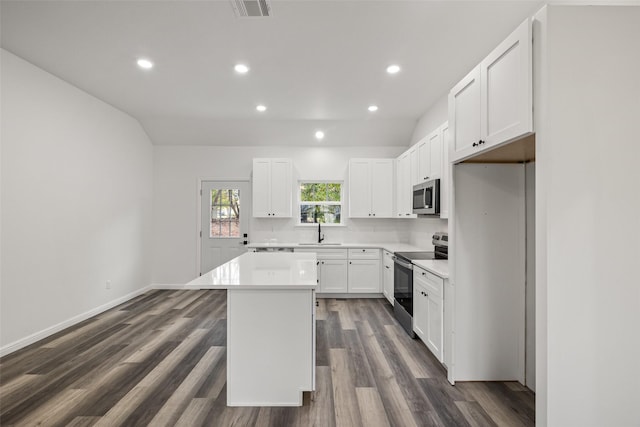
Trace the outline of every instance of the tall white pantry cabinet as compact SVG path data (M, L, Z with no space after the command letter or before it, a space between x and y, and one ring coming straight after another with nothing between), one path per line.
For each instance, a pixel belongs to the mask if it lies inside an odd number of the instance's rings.
M531 20L527 19L451 90L449 96L449 160L453 165L453 197L449 223L451 285L455 294L452 321L452 346L453 358L448 374L450 381L470 381L515 380L525 384L525 247L524 164L461 164L460 162L532 134L532 39Z
M640 426L639 370L634 368L640 355L640 341L635 339L640 318L636 266L640 248L640 223L636 220L640 205L640 194L637 190L640 123L640 87L637 83L640 72L640 8L636 6L601 6L547 5L532 20L531 66L533 122L535 126L535 215L524 217L524 222L535 221L535 255L532 266L513 254L524 253L528 263L531 257L521 242L525 231L521 213L525 205L520 182L524 175L524 165L459 164L477 155L486 156L488 145L503 149L521 144L523 138L510 136L534 132L518 108L518 99L511 99L512 110L490 104L491 92L486 92L483 100L481 69L472 73L450 93L451 161L454 165L453 198L449 221L450 245L450 282L454 292L454 377L458 380L477 378L499 367L505 354L518 354L523 346L520 336L509 342L507 351L486 359L491 350L486 341L474 339L478 332L488 333L489 342L500 337L490 334L497 328L511 335L512 303L495 304L509 296L500 292L500 288L517 297L515 305L522 304L524 292L523 265L535 271L535 364L536 426ZM484 64L507 57L529 43L529 38L514 44L501 55L489 55ZM504 69L518 70L519 55L504 63ZM471 116L468 127L455 122ZM524 313L518 313L516 323L524 324ZM471 111L485 108L485 114L471 115ZM513 94L518 93L519 84L512 85ZM594 175L594 169L608 172ZM467 317L464 309L474 310Z

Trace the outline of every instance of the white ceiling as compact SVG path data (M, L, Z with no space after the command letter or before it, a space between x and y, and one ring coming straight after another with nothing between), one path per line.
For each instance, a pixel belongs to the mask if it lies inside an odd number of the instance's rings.
M325 130L325 145L407 146L418 118L521 22L541 7L541 1L329 1L272 1L272 18L236 19L230 1L54 1L1 1L1 33L2 47L137 118L156 145L318 145L313 136L317 129ZM155 67L145 73L134 64L140 55L154 60ZM239 61L250 65L248 75L236 75L232 66ZM403 68L398 75L388 75L384 68L394 62ZM378 104L380 110L373 114L366 111L369 104ZM262 115L254 108L261 102L269 107Z

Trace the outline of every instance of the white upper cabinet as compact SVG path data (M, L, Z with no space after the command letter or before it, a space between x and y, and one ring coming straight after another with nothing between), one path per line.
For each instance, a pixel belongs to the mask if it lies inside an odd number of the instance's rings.
M292 163L290 159L263 159L253 159L253 183L252 187L253 217L292 217Z
M414 218L417 216L412 213L412 191L413 187L411 165L410 151L407 151L397 158L396 202L396 216L399 218Z
M354 218L393 217L393 208L394 168L393 159L352 159L349 163L349 209L350 217Z
M441 163L442 157L442 139L441 128L439 128L417 143L418 159L418 183L433 179L440 179L442 167Z
M429 136L429 164L430 166L425 175L428 179L442 179L442 164L443 142L442 127L440 127Z
M371 217L371 182L370 161L367 159L355 159L350 161L349 166L349 205L350 217Z
M450 91L448 104L449 112L449 122L452 132L452 137L450 149L450 156L451 160L468 156L474 152L481 135L480 116L481 103L480 96L480 66L477 66Z
M532 107L532 49L531 22L528 18L476 67L449 92L449 122L451 129L450 161L457 162L494 147L517 139L533 132Z

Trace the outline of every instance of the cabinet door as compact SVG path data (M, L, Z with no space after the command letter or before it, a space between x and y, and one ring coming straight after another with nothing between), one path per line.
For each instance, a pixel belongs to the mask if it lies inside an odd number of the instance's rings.
M370 161L364 160L351 160L349 164L349 215L354 218L371 217L371 192L370 169Z
M417 216L412 213L412 193L413 185L411 181L411 163L410 152L407 152L400 157L398 165L399 172L398 179L398 216L401 218L414 218Z
M426 175L428 179L441 179L441 174L442 144L442 139L441 128L440 128L430 135L429 140L429 167Z
M394 268L393 261L389 262L386 255L383 262L383 293L389 302L393 305L394 303Z
M290 159L272 159L271 164L271 177L270 181L271 199L271 216L280 217L292 217L292 164Z
M449 153L450 135L448 123L444 123L441 128L442 142L441 175L440 192L440 207L441 211L440 216L441 219L448 219L449 215L450 193L452 174L452 167L449 161Z
M320 273L320 284L318 292L325 293L348 293L348 284L347 279L348 275L347 264L347 259L343 260L323 260L319 261Z
M527 19L495 49L480 64L481 79L482 83L481 88L481 139L486 142L480 146L483 150L497 144L512 140L531 132L532 128L532 48L531 21Z
M416 185L422 181L419 177L419 164L418 149L416 145L409 150L410 164L410 186Z
M423 342L426 342L427 334L428 311L429 307L427 303L428 298L425 289L418 283L414 279L413 301L414 305L413 310L413 330Z
M443 336L443 302L442 298L429 293L427 293L428 297L426 298L427 304L426 345L441 363L442 362Z
M451 139L450 156L452 161L462 158L476 151L477 144L480 140L481 130L481 119L480 115L481 105L481 97L480 66L477 66L449 92L449 122L451 133Z
M453 384L453 341L454 327L453 323L454 315L454 300L455 302L454 288L452 284L449 280L444 280L444 294L443 301L444 305L443 312L443 329L444 333L443 340L443 350L442 352L443 362L447 367L447 376L449 381Z
M349 260L348 273L348 285L349 293L380 293L380 260Z
M419 141L417 145L418 157L418 178L419 182L425 181L429 178L431 167L430 150L430 146L429 142L431 135L430 135Z
M270 201L270 173L271 163L269 159L253 159L252 195L252 208L254 217L270 217L271 210Z
M386 218L392 217L393 213L393 161L390 159L375 159L371 161L371 210L372 216Z
M398 157L397 174L397 187L396 194L397 204L396 208L398 217L403 218L409 213L407 210L407 200L410 194L408 193L409 183L409 153L407 152Z

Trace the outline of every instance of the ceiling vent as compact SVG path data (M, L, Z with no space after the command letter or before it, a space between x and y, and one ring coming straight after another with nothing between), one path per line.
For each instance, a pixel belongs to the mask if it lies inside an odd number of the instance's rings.
M241 18L248 17L267 17L271 15L271 7L270 3L266 0L231 0L232 5L237 16Z

